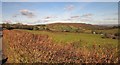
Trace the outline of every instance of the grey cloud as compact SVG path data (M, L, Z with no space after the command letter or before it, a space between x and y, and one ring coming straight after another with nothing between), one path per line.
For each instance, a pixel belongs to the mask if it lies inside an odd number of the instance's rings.
M49 22L51 20L37 20L35 23L45 22Z
M20 11L21 15L28 16L26 17L31 18L35 16L35 15L32 11L25 9L21 10Z
M71 16L71 18L80 18L80 16Z
M46 17L45 18L45 19L49 19L52 18L48 16Z
M47 16L43 19L46 19L57 18L56 16Z

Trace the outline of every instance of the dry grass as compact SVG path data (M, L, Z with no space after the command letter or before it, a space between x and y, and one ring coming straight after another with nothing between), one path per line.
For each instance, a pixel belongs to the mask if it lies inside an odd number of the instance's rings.
M3 33L3 51L4 55L8 57L8 63L35 63L39 62L46 63L64 63L62 62L69 63L117 63L118 61L118 57L117 53L118 49L114 47L108 48L110 47L102 47L99 45L97 45L93 44L91 50L86 46L80 48L74 47L76 46L72 43L70 43L64 46L64 45L57 44L51 41L51 39L46 35L42 35L34 34L17 30L4 30Z

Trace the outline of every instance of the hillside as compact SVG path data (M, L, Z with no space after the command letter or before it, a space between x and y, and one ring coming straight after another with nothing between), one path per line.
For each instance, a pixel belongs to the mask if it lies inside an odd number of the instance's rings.
M51 28L54 27L60 26L63 27L61 26L71 27L72 29L72 27L76 28L89 29L102 29L106 27L104 26L94 25L90 24L80 23L54 23L52 24L48 24L47 26Z
M86 32L91 33L91 31L96 30L101 30L106 29L109 27L96 25L81 23L53 23L51 24L42 25L38 25L36 26L40 29L39 30L47 29L46 30L52 31L65 32L76 32L81 33Z
M3 29L10 29L8 30L13 29L22 29L33 30L37 30L41 31L39 30L43 31L44 30L56 32L69 32L84 33L93 33L95 31L98 33L102 33L100 32L105 33L107 32L105 32L103 31L109 30L114 31L112 30L115 29L117 30L119 28L115 27L111 27L98 25L87 24L83 23L56 23L41 25L26 25L18 23L19 24L3 24ZM119 32L115 31L114 32L113 34L115 34ZM107 33L112 33L109 31L108 31Z

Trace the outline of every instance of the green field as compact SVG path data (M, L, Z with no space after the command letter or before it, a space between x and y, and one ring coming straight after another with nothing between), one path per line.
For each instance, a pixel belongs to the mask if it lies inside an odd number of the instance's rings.
M120 29L114 28L116 29L112 29L104 30L96 30L96 32L100 32L112 34L118 33L118 30Z
M63 44L71 43L75 42L73 43L79 43L79 46L88 46L89 47L95 44L96 45L101 45L103 47L116 47L118 43L118 40L114 39L109 39L107 38L103 39L101 38L102 36L98 34L91 34L81 33L77 33L63 32L57 32L43 31L37 31L25 30L21 30L24 31L29 32L35 34L42 34L47 35L56 43L61 43L61 44L65 43Z

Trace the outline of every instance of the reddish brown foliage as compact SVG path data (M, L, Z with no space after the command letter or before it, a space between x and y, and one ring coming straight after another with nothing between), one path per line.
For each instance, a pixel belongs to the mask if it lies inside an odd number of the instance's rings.
M117 62L118 59L117 58L115 55L115 51L117 51L116 49L110 50L108 50L104 49L104 50L101 48L97 50L96 48L95 50L95 46L97 45L93 45L93 51L87 51L89 50L85 47L81 49L80 48L76 48L71 44L73 43L64 46L62 45L53 43L50 38L46 35L41 35L33 34L26 32L15 30L4 30L3 33L4 37L3 35L3 49L4 55L8 57L8 61L6 62L13 63L33 63L37 62L48 63L60 63L64 62L71 63L69 62L76 63L113 63Z

